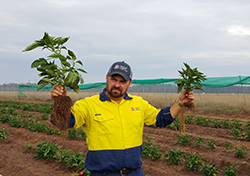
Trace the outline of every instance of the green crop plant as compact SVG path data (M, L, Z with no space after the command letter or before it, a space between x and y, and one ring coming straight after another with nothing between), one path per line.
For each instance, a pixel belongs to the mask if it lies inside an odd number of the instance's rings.
M232 121L231 128L233 129L237 129L241 130L242 128L242 124L240 119L236 118L235 118L230 121Z
M84 161L85 155L81 152L74 152L71 150L67 150L61 147L55 143L47 142L43 141L39 143L38 144L38 145L33 148L35 151L35 158L45 160L51 160L55 159L56 162L63 162L66 164L66 168L73 168L73 167L77 169L77 172L82 171L86 174L83 175L88 176L90 176L90 172L85 168L84 163L85 165L85 159ZM26 145L22 148L28 149L32 149L33 146L24 144Z
M181 91L183 88L189 92L195 89L204 91L203 90L202 87L201 82L206 80L204 73L200 72L199 72L197 68L192 69L187 63L183 63L186 68L182 68L182 71L177 70L182 78L177 80L175 83L178 87L178 93L181 92Z
M214 120L213 118L211 122L213 123L213 124L215 128L221 128L222 126L222 121L221 121L216 118L214 118Z
M208 146L208 148L212 148L212 149L216 148L215 141L211 140L208 140L207 148Z
M245 139L248 141L250 141L250 129L246 129L245 132Z
M49 135L58 133L58 130L56 129L54 129L51 127L46 123L41 122L34 120L30 119L27 119L23 120L23 123L25 127L34 132L47 132L45 133Z
M184 160L181 158L185 152L184 152L179 149L173 150L175 149L173 149L169 150L169 151L165 153L164 158L167 162L165 163L168 164L178 164L182 161Z
M150 137L146 137L146 139L147 141L142 144L143 149L142 156L145 157L149 157L153 159L151 160L156 160L160 158L162 154L159 150L160 147L155 145L154 143L154 139L156 139L152 136Z
M179 130L179 122L180 118L178 116L172 123L166 126L166 128L173 129L177 131Z
M18 113L15 108L11 107L7 109L6 113L9 114L14 115L18 115Z
M86 139L86 134L83 130L79 129L77 129L78 137L83 138L81 139Z
M67 161L74 152L71 150L67 150L61 147L56 154L56 158L60 160L57 162L67 162Z
M247 121L246 124L245 128L246 130L250 130L250 121Z
M0 108L0 114L6 114L6 108Z
M190 139L191 135L192 134L185 134L187 135L181 134L177 134L176 138L177 136L177 139L178 137L177 142L181 143L185 145L191 144L192 143Z
M208 127L210 124L210 119L209 121L208 117L196 116L195 117L195 122L196 124L201 126Z
M42 113L41 115L41 119L46 120L50 119L49 118L49 114L47 113Z
M29 104L23 104L21 108L23 111L33 111L33 109L31 109Z
M77 139L78 134L76 129L69 129L68 132L68 138L71 139Z
M7 122L8 123L10 116L5 114L1 115L0 116L0 122L5 123Z
M69 49L64 45L69 39L69 37L61 38L63 37L54 37L50 36L47 32L44 32L44 35L42 39L36 41L24 49L23 52L30 51L39 47L42 47L42 50L46 49L53 53L45 58L41 58L37 59L31 64L31 68L36 68L40 72L39 76L42 77L38 82L39 88L36 90L40 90L43 87L49 84L53 85L62 85L63 87L67 86L71 88L76 92L80 91L78 86L79 80L82 84L84 81L82 77L79 73L79 71L85 73L87 72L80 68L75 68L76 63L82 65L83 67L83 63L79 60L77 60L76 56L73 51ZM55 61L58 59L61 65L58 66ZM66 51L67 55L63 54Z
M29 144L23 144L26 146L22 147L27 150L29 150L33 149L33 146Z
M28 116L24 113L20 112L18 112L17 116L20 117L26 117Z
M224 144L224 147L228 150L232 148L232 144L229 142L228 142Z
M7 135L9 135L9 134L5 128L0 128L0 139L6 139ZM0 125L0 127L1 127L1 126Z
M41 77L37 84L39 85L38 90L42 89L44 86L48 85L54 86L56 85L62 87L63 92L62 96L57 96L54 102L54 106L51 113L53 119L52 123L61 130L68 130L68 124L70 116L70 112L69 108L71 107L73 103L71 99L66 94L66 87L72 88L74 92L79 93L79 83L83 84L84 80L80 73L88 73L84 69L76 67L76 63L83 67L81 60L77 60L77 58L73 51L67 48L64 44L68 41L69 37L61 38L63 37L54 37L50 36L47 32L45 32L43 38L39 40L37 40L33 43L25 48L23 51L30 51L38 47L42 47L42 50L46 49L53 53L45 58L41 58L37 59L31 64L31 68L36 68L39 73L40 71L39 77Z
M222 122L222 126L225 128L230 128L231 124L230 120L228 118L221 121Z
M236 169L237 168L241 165L237 165L237 167L234 163L233 165L229 166L231 167L227 166L223 167L224 172L223 175L220 176L238 176L238 173Z
M204 138L200 136L195 136L194 138L197 140L194 142L195 146L197 146L201 148L202 148L202 146Z
M192 115L187 115L185 119L185 123L188 124L193 124L194 123L194 119Z
M90 175L90 172L85 168L84 163L85 165L85 159L84 161L85 155L81 152L73 152L67 159L66 161L67 165L66 169L67 168L77 167L76 168L78 169L77 172L82 171L86 174L84 175Z
M83 139L86 139L86 135L84 131L80 129L69 129L68 132L68 139L77 139L79 137Z
M202 159L205 157L200 156L194 152L195 153L192 153L184 155L184 157L187 162L185 164L185 168L188 170L193 171L197 171L199 168L199 166L203 166L203 165L206 161Z
M219 173L218 167L214 166L216 165L211 165L207 164L206 165L202 165L204 166L200 169L201 172L205 174L205 176L217 176L215 175Z
M230 133L230 135L233 135L236 140L238 138L244 135L243 134L240 130L241 129L235 128L233 128Z
M245 154L246 155L247 154L244 150L244 149L239 147L235 147L234 153L235 152L236 153L236 157L239 158L243 158Z
M56 154L59 148L60 148L57 144L49 142L41 141L43 142L38 143L38 145L36 147L35 151L35 155L34 157L38 159L47 160L52 160L56 158Z
M20 119L16 116L10 116L8 122L9 125L13 127L20 128L24 127L24 125L23 120Z
M175 83L176 84L178 88L177 92L179 93L183 89L187 90L187 94L191 91L195 89L203 91L201 82L206 80L206 75L205 75L196 68L194 68L192 69L187 63L183 63L185 67L186 68L182 68L182 71L178 70L179 73L182 78L178 79ZM185 130L185 119L184 114L186 110L190 110L195 111L195 107L193 102L190 101L183 104L185 108L183 108L180 114L180 126L179 128L180 132L184 132Z

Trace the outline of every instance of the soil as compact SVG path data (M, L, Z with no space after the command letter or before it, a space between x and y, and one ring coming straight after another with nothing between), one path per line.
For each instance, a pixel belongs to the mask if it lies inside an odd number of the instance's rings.
M250 142L242 138L234 139L232 135L230 135L230 129L220 128L215 128L211 125L208 127L204 127L193 124L188 124L185 133L194 136L198 135L204 137L204 144L202 144L202 148L198 147L193 144L189 145L185 145L177 142L176 136L180 132L171 129L161 128L144 127L144 132L143 137L145 142L146 137L153 136L155 137L155 145L160 147L160 150L163 154L159 160L154 161L149 158L142 158L143 162L143 168L145 175L152 176L188 176L205 175L200 171L195 172L187 170L185 167L185 160L178 165L167 165L163 157L165 153L172 149L179 149L186 153L195 153L204 157L203 159L207 161L207 164L214 165L219 168L219 175L223 175L223 166L240 165L237 169L239 176L245 176L250 175ZM70 149L75 152L82 152L86 154L88 150L86 145L86 141L82 139L73 140L69 140L67 135L47 135L44 133L35 133L25 128L15 128L10 126L6 123L0 123L1 127L7 129L10 134L6 139L0 140L0 175L5 176L54 176L58 175L63 176L70 176L77 175L75 169L67 169L65 163L61 163L54 161L35 159L35 150L25 150L24 148L25 144L36 146L39 142L44 141L56 143L64 148L68 150ZM237 118L241 119L243 122L250 121L250 116L248 112L236 113L227 113L219 111L203 111L196 111L196 115L204 116L210 118L216 118L220 119L231 118L229 119ZM233 148L228 150L223 145L228 142L232 143L234 147L242 147L248 153L242 158L237 158ZM214 140L216 145L216 149L209 149L206 144L208 140ZM27 100L17 100L15 101L38 102L50 102L45 100ZM47 123L50 125L52 124L47 120L40 120ZM0 98L0 100L9 100L6 98Z
M52 110L51 115L53 117L53 121L52 122L58 129L63 130L67 130L69 125L70 113L71 113L70 108L73 104L73 103L69 96L59 96L55 98L54 106Z

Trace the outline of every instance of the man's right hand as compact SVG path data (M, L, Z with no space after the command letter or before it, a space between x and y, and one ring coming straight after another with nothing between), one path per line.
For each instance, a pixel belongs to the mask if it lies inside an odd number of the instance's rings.
M63 90L63 86L59 86L57 85L53 87L51 91L51 97L54 101L56 97L61 96L62 96L64 91ZM65 94L67 92L67 88L65 88Z

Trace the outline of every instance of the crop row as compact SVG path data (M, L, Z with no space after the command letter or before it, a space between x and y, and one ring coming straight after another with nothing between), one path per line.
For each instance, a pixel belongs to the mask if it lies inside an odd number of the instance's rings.
M187 115L185 119L185 123L188 124L196 124L205 127L211 126L211 124L216 128L228 128L233 130L229 133L236 139L240 137L244 138L248 141L250 141L250 121L248 121L244 124L245 128L243 128L243 123L240 119L236 118L235 118L231 120L230 119L218 120L217 118L209 119L207 118L209 117L196 116L194 117L190 115ZM10 114L15 115L19 117L27 117L27 115L21 112L16 111L15 109L21 109L24 111L34 111L41 112L41 119L47 120L51 111L51 109L53 105L52 103L23 103L10 100L11 101L1 101L0 99L0 114ZM173 129L175 130L179 130L179 116L175 121L166 127L167 128ZM32 114L29 114L28 117L32 117ZM35 116L38 118L40 117Z
M185 121L186 124L194 124L194 123L200 126L207 127L209 127L212 123L215 128L222 128L231 129L230 135L234 135L232 136L236 139L240 137L242 137L246 139L244 140L250 141L250 121L247 121L243 126L243 122L240 119L236 118L229 120L231 119L218 120L217 118L209 119L207 117L197 116L194 117L189 115L190 116L186 116ZM177 117L175 121L166 127L166 128L173 129L177 131L179 130L179 117ZM188 128L187 125L186 128Z
M48 142L44 141L42 141L38 143L37 146L33 146L28 144L23 144L25 145L24 148L27 149L31 149L35 150L35 158L43 160L54 160L57 162L63 162L67 164L66 168L74 168L78 171L77 172L81 171L85 173L86 176L90 176L90 172L85 168L84 163L85 165L85 159L84 161L85 155L81 152L75 152L71 150L67 150L60 146L55 143Z
M32 111L46 113L50 113L51 111L51 109L53 105L52 103L27 103L14 101L12 100L8 101L4 101L0 100L0 108L8 109L11 108L18 109L22 109L24 111Z
M200 171L206 176L214 176L219 173L219 169L214 165L208 164L206 160L204 160L204 157L197 154L195 153L197 152L191 153L186 153L177 148L176 150L172 149L166 152L163 157L166 162L166 164L178 164L178 166L181 162L185 162L185 168L190 171ZM146 137L147 141L143 143L143 152L142 157L146 157L150 158L154 160L160 159L163 154L159 151L160 147L155 145L154 142L154 138L155 137L151 136L150 137ZM222 176L237 176L238 174L236 168L237 168L241 165L237 165L233 164L231 166L227 166L223 167L223 172L224 172ZM185 144L190 144L189 139L190 135L177 135L178 141L179 142ZM239 148L235 148L234 152L236 153L236 157L241 158L243 158L246 153L243 149ZM212 144L208 144L209 148L215 148L215 143L210 143ZM230 143L226 143L228 144L224 146L228 149L228 146L231 147ZM197 138L195 139L197 139L196 143L197 145L197 141L201 141Z
M44 132L48 135L55 134L61 134L61 132L58 128L54 128L50 127L47 123L37 121L30 118L25 119L23 120L16 116L10 116L5 114L1 114L3 115L0 115L0 122L4 123L8 123L10 126L18 128L22 128L25 127L30 130L34 132L38 132L39 133ZM75 129L69 129L68 132L68 138L71 139L76 139L80 138L85 139L86 137L86 135L83 130Z

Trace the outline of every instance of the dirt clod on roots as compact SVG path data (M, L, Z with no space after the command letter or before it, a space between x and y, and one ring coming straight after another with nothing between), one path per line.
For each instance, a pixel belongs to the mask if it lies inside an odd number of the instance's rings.
M185 118L184 113L188 110L189 110L193 112L193 116L195 116L195 106L193 102L187 102L183 104L184 107L182 108L180 114L179 113L180 118L179 125L179 131L180 133L184 133L185 131Z
M69 123L71 111L70 109L73 104L73 103L69 96L59 96L55 98L54 105L51 113L52 117L52 122L55 126L61 130L67 130L69 127Z

